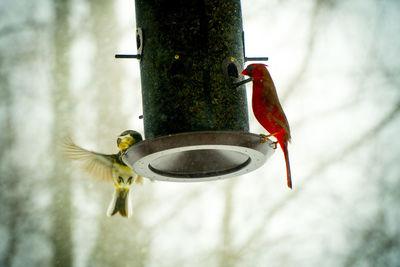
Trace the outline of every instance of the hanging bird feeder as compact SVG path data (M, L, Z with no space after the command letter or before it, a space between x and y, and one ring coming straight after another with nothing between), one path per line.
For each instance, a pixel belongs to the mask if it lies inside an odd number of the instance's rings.
M123 161L141 175L156 180L179 181L201 181L232 177L247 173L261 166L274 151L272 142L261 143L259 134L249 133L248 110L245 90L236 90L242 86L242 78L239 74L243 67L244 61L252 58L245 58L240 0L220 1L194 0L195 1L147 0L136 0L137 47L138 55L115 55L119 58L137 58L140 62L145 140L130 148L123 157ZM267 58L255 58L261 60Z

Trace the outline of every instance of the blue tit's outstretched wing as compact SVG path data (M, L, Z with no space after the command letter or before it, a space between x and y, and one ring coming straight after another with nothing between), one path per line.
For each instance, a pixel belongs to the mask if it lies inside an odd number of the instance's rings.
M117 155L108 155L90 151L85 149L78 146L70 139L66 139L62 145L62 149L65 155L71 159L78 161L82 169L97 179L108 182L112 182L113 180L112 174L113 164L117 158Z

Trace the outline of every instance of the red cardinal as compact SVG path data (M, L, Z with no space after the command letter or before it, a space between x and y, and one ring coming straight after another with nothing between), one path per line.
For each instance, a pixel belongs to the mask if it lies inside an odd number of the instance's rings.
M249 76L253 78L253 87L252 106L254 115L258 121L269 133L269 135L261 135L264 139L264 143L268 137L275 136L284 153L286 163L287 179L287 184L289 188L292 188L292 184L288 152L287 146L291 138L289 124L279 101L275 87L271 77L266 67L268 65L260 64L251 64L240 74Z

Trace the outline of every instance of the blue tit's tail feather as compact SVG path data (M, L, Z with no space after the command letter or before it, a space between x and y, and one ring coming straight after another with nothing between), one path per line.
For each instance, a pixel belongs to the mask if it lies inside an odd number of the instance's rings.
M116 188L114 192L113 197L108 208L107 212L107 216L112 216L116 214L116 213L120 213L121 216L125 217L129 217L132 215L132 211L130 203L130 190L125 188L124 189Z

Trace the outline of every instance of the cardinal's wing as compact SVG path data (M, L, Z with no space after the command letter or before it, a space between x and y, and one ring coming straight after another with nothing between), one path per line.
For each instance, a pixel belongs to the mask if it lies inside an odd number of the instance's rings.
M290 135L290 129L288 121L279 100L275 86L270 76L269 77L269 78L264 79L263 83L264 91L264 103L267 107L271 107L271 114L272 118L275 122L277 124L282 128L284 129L286 134L289 142L291 138Z
M117 156L115 155L108 155L90 151L78 146L69 138L68 138L63 141L62 148L64 154L71 159L79 162L81 168L85 171L90 174L95 178L104 181L108 182L112 182L113 180L112 174L113 164Z

